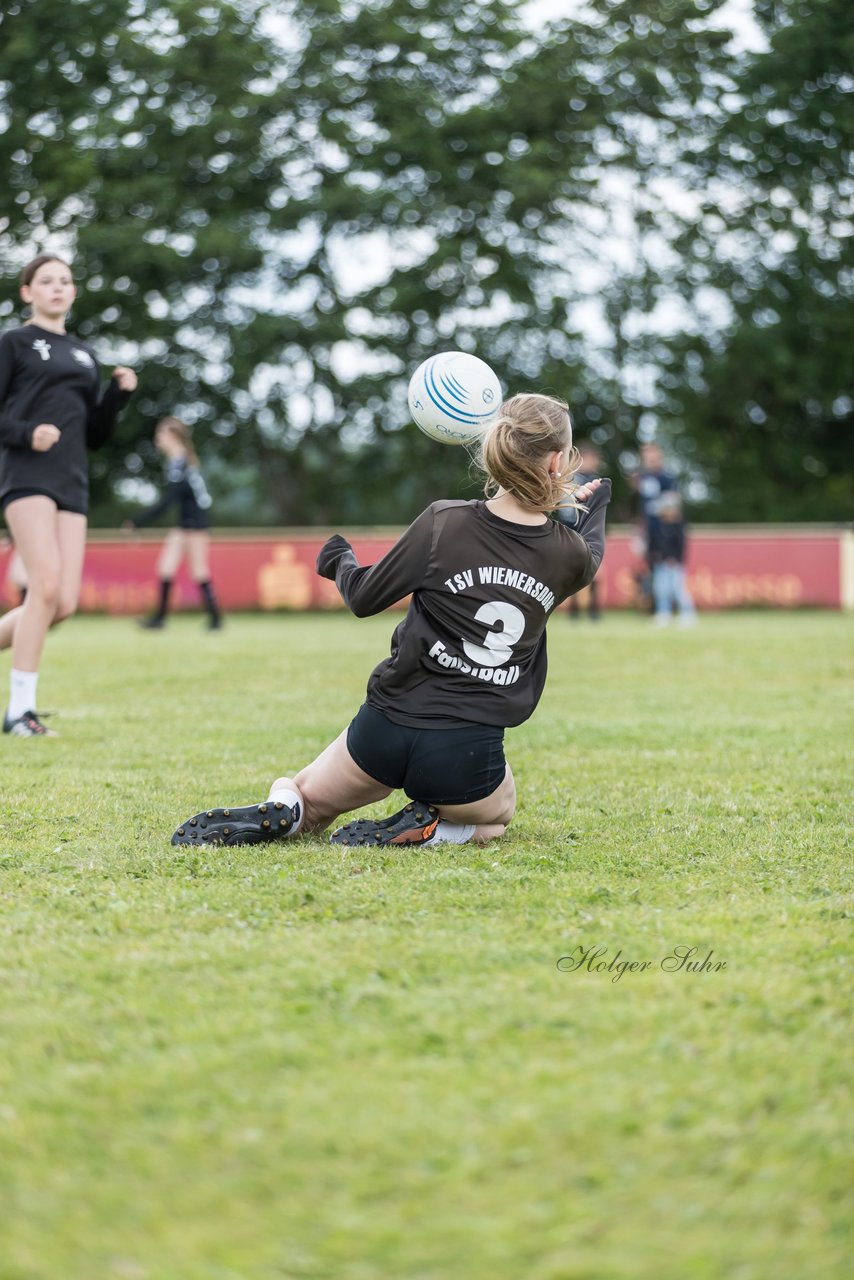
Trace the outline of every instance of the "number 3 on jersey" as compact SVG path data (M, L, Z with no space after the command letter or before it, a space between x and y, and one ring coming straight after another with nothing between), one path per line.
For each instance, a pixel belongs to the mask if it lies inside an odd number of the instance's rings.
M498 601L491 601L482 605L475 614L475 620L492 627L498 623L502 624L500 630L491 630L486 635L484 645L479 645L466 639L462 640L464 651L471 660L479 665L492 667L505 664L511 659L513 647L522 637L525 626L525 617L521 610L510 604Z

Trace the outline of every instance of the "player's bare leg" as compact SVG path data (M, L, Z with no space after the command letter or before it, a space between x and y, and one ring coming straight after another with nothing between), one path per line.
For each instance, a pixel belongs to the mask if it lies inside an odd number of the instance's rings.
M42 651L48 629L70 616L76 609L82 573L87 523L85 515L58 511L54 501L40 494L10 502L6 512L6 518L26 570L29 587L24 604L6 615L0 628L0 647L12 647L12 667L9 708L3 723L4 732L19 736L53 736L53 732L42 724L36 711L36 692Z
M210 544L210 537L207 530L185 530L187 558L190 575L199 591L209 615L208 625L210 630L220 630L223 624L222 616L211 579L209 550Z
M172 529L167 534L158 556L156 568L159 590L159 601L154 613L139 622L142 627L149 630L158 630L164 627L168 615L172 585L185 553L185 533L179 529Z
M325 829L342 813L346 813L384 799L390 794L392 789L376 780L359 767L353 759L347 747L347 733L345 729L314 761L296 774L293 782L305 802L305 830L316 831ZM271 793L277 789L278 783L274 783Z
M186 545L186 536L184 531L180 529L172 529L167 534L157 559L156 568L157 577L163 580L172 580L178 571L185 553Z

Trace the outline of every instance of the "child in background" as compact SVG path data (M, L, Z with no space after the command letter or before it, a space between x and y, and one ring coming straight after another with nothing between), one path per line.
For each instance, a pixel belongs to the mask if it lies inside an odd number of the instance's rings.
M128 522L126 527L133 530L149 523L171 506L178 506L179 526L168 533L157 564L160 593L158 608L152 616L142 621L141 625L147 629L160 629L165 625L174 578L186 553L191 577L197 585L209 614L208 629L217 630L222 627L222 616L215 597L209 569L209 510L211 501L200 472L189 426L176 417L168 416L156 424L154 445L165 458L167 486L161 499Z
M685 581L686 525L683 517L681 496L675 491L667 491L657 500L657 519L649 535L649 558L652 570L652 587L655 606L654 622L659 626L668 626L672 612L678 611L680 626L692 626L696 620L695 607Z

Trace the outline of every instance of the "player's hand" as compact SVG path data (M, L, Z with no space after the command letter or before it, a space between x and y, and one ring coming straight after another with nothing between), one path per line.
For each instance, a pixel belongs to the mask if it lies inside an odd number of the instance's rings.
M583 503L589 499L597 489L602 485L602 478L597 478L572 490L572 497L575 501Z
M34 428L31 439L31 446L34 451L41 452L47 452L58 442L61 436L61 431L53 424L47 424L41 423Z
M138 379L136 373L130 368L123 366L118 366L114 369L112 377L117 383L120 390L129 393L135 391L138 385Z
M326 542L318 554L316 564L316 570L318 575L333 581L336 577L337 568L342 555L348 552L352 553L352 549L348 541L339 534L334 534Z

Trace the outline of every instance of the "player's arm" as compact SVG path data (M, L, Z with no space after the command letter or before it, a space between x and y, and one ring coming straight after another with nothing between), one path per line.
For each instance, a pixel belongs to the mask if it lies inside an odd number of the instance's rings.
M433 512L429 507L406 531L386 555L373 566L360 567L349 542L338 533L329 538L318 555L317 572L321 576L334 581L346 605L356 616L363 617L379 613L423 585L427 571L433 535Z
M120 370L116 369L101 398L90 414L87 426L87 447L93 450L101 447L113 436L118 415L132 394L135 384L131 387L128 381L118 376ZM121 372L127 372L122 367Z
M574 531L582 538L588 548L588 561L578 589L589 584L595 576L604 554L605 542L605 522L606 510L611 498L611 480L603 479L585 487L593 491L583 498L586 510L578 512L579 518ZM591 487L596 483L596 489Z
M180 499L187 482L183 479L169 483L166 487L162 497L156 502L136 515L128 522L131 528L137 528L149 524L163 512L176 504Z
M4 409L5 401L12 383L15 371L15 358L13 342L10 337L0 338L0 444L22 448L31 447L35 425L29 425L13 418Z

